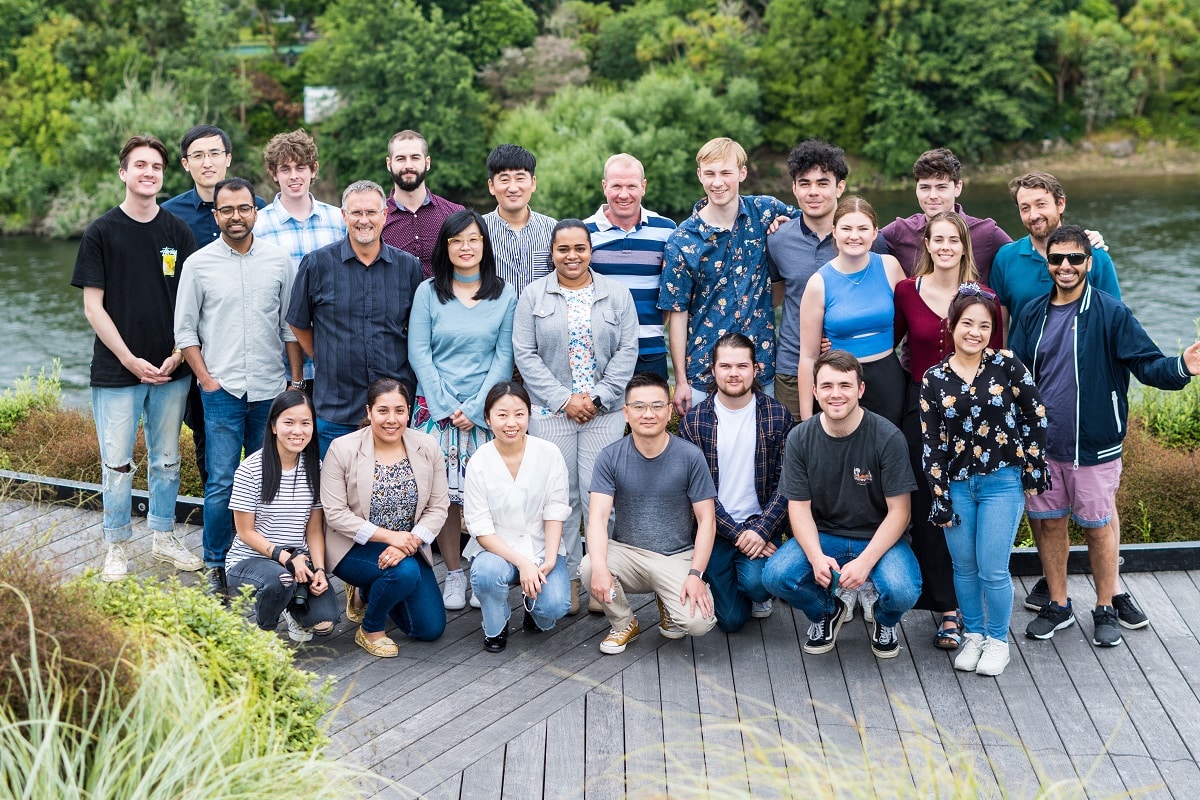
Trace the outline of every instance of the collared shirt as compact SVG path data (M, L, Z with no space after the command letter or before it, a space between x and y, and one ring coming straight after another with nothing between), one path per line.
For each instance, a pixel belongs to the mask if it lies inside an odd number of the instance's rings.
M775 216L799 216L797 209L769 196L739 196L739 213L730 230L708 225L698 213L708 203L706 198L698 202L691 216L678 226L664 249L664 266L658 306L662 311L688 311L686 378L689 383L696 383L711 369L711 353L716 340L726 332L737 331L749 336L756 344L756 359L761 370L760 379L765 382L773 380L775 372L775 329L770 276L766 263L766 231Z
M674 222L645 208L641 208L641 218L633 230L627 231L611 223L605 214L606 205L602 205L595 214L585 220L590 233L593 250L591 265L596 272L612 277L628 287L634 300L639 322L639 356L666 354L662 311L658 307L665 244L676 227Z
M988 285L994 257L1000 248L1012 241L1010 236L991 218L976 218L966 214L961 205L956 203L954 209L967 224L972 247L972 254L979 273L979 282ZM907 276L913 276L923 245L925 228L928 221L924 212L905 218L897 218L883 228L881 232L892 255L898 259Z
M220 239L193 253L181 276L175 312L175 344L181 349L198 345L209 373L232 396L255 402L273 399L285 386L287 376L279 355L282 342L296 341L285 319L293 287L294 271L289 257L282 248L256 237L244 256Z
M308 253L344 238L347 234L347 229L339 208L317 200L309 193L312 207L308 216L302 219L294 217L282 204L281 194L277 194L273 201L260 211L254 229L254 235L277 245L287 251L292 260L294 268L298 268L300 262Z
M1051 292L1054 286L1045 257L1034 248L1031 237L1027 236L1001 248L994 258L990 285L1008 311L1010 320L1016 321L1030 302ZM1107 251L1092 249L1092 268L1087 278L1089 284L1119 300L1121 296L1114 265Z
M417 256L420 260L423 277L432 277L432 255L443 221L457 211L464 210L463 206L438 196L427 190L425 200L414 212L398 204L391 195L386 200L387 215L382 234L383 242Z
M767 541L785 531L787 523L787 500L779 493L779 481L783 463L786 439L794 421L784 405L759 391L754 394L756 411L756 433L754 451L754 478L756 494L763 509L761 515L738 524L723 507L718 498L716 505L716 525L718 534L732 541L744 530L752 530ZM718 422L715 407L715 393L688 410L679 424L679 436L699 447L703 453L715 485L720 485L718 457Z
M495 210L483 216L491 237L498 275L520 295L529 284L553 271L553 266L550 260L550 237L557 220L530 209L530 217L526 225L519 230L515 230Z
M213 215L214 203L202 200L194 188L160 204L161 208L165 209L185 222L193 232L198 247L203 247L219 238L220 232ZM262 210L266 205L266 201L256 195L254 201L257 208Z
M363 417L368 386L379 377L400 379L413 389L416 381L407 356L408 323L415 289L422 282L418 258L385 244L371 265L364 265L355 254L347 238L310 253L302 260L294 285L286 322L299 329L313 329L315 371L314 400L319 418L341 424L355 424Z

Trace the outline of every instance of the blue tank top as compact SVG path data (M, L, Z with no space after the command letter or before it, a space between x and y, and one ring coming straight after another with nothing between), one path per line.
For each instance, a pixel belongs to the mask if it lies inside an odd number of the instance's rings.
M828 262L819 269L825 285L824 331L833 348L845 350L860 359L889 351L894 347L894 292L879 254L870 252L867 268L850 275L840 272Z

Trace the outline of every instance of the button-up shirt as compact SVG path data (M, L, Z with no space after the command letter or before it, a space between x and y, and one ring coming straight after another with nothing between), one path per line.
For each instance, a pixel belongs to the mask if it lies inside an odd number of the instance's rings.
M769 196L740 196L739 212L730 230L709 225L698 213L708 203L706 198L697 203L691 216L679 226L668 241L664 253L664 268L658 306L663 311L688 312L686 380L695 385L710 371L713 346L719 337L730 331L742 332L756 343L756 360L761 368L760 379L765 382L773 380L775 372L775 329L770 276L766 260L766 231L775 216L799 216L797 209Z
M287 375L279 354L282 343L296 340L285 319L292 291L294 271L289 257L283 248L255 237L247 254L240 254L220 239L198 250L189 258L180 278L174 321L175 345L181 349L198 345L210 375L232 396L255 402L273 399L285 386Z
M550 260L550 238L557 220L531 210L527 225L516 231L495 210L484 215L492 242L497 274L520 295L529 284L553 271L553 266Z
M255 236L271 242L283 248L289 255L297 268L304 256L315 250L342 239L347 235L347 229L339 208L317 200L309 194L312 205L310 213L302 219L294 217L282 204L281 194L277 194L273 201L259 212L254 229Z
M219 238L220 232L213 215L214 203L202 200L194 188L163 202L160 206L186 223L192 230L198 247L203 247ZM263 209L266 205L265 200L255 194L254 202L257 209Z
M423 277L432 277L432 255L443 221L457 211L463 210L463 206L426 191L425 201L413 212L400 205L390 195L386 202L387 215L381 238L385 243L414 255L420 260Z
M408 324L414 292L422 280L418 258L384 243L376 259L368 266L359 261L347 238L310 253L302 260L294 285L286 322L299 329L312 329L315 369L314 400L319 418L346 425L357 423L364 414L368 386L377 378L390 377L405 382L412 391L416 380L407 358Z

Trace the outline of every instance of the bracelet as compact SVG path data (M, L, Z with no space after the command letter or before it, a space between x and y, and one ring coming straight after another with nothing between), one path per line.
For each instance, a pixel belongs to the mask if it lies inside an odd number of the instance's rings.
M702 580L705 578L702 571L692 568L694 569L690 569L688 575L690 576L694 576Z
M304 386L304 381L303 380L299 381L290 381L289 384L290 388L299 390L303 390Z
M275 546L272 551L271 556L271 560L278 561L280 553L285 549L283 546Z

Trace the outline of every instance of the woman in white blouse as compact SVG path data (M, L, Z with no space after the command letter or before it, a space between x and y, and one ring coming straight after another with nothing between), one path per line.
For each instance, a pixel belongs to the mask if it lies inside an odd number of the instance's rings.
M570 515L566 463L555 444L527 435L532 402L524 387L518 383L499 382L487 393L483 415L496 438L480 447L468 464L464 492L464 514L472 539L463 555L472 559L471 580L473 594L481 601L485 650L498 653L506 648L510 613L508 597L511 585L521 586L525 613L523 629L533 634L551 629L570 607L570 585L562 536L563 521Z

